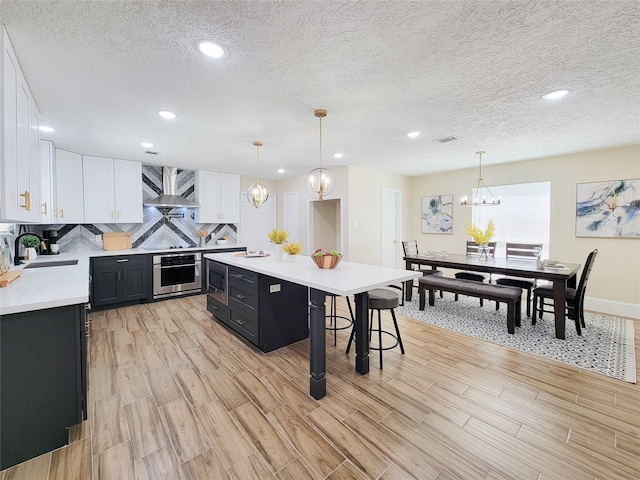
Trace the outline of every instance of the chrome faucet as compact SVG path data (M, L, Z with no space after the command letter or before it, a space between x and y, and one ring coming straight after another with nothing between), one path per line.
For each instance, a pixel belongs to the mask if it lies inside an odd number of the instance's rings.
M36 237L41 241L41 246L44 241L43 238L39 235L35 233L31 232L27 232L19 235L15 238L14 243L14 249L15 247L14 256L14 265L18 266L25 257L19 256L19 240L23 237L31 235Z

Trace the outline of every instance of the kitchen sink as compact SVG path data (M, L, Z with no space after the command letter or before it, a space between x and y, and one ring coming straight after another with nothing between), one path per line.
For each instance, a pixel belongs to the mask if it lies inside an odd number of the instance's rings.
M58 266L76 265L78 262L77 258L72 260L48 261L37 261L29 264L24 267L24 269L33 268L53 267Z

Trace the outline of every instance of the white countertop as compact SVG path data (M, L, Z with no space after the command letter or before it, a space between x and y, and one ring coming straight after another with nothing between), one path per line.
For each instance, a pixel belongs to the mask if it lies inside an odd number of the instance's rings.
M286 256L283 261L276 261L272 251L269 257L239 257L234 253L205 254L204 258L213 260L302 285L329 293L344 296L365 292L371 289L405 281L422 276L422 272L341 261L334 269L320 269L310 257L305 255Z
M5 315L27 311L31 311L76 304L87 303L89 299L89 254L60 254L53 256L40 256L33 262L42 262L77 259L78 263L74 265L24 269L24 265L12 267L11 271L22 270L22 276L12 281L6 288L0 288L0 315Z
M34 262L42 262L63 260L78 259L78 265L23 269L29 262L19 266L12 266L10 271L23 270L22 275L13 281L5 288L0 288L0 315L5 315L89 302L89 294L90 258L109 256L164 253L182 253L186 252L219 250L231 248L246 248L243 246L226 244L178 249L148 250L144 248L106 251L102 250L71 253L61 253L57 255L40 255Z

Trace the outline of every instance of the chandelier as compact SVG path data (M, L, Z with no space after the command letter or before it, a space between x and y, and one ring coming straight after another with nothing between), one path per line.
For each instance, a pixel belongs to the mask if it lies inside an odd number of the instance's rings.
M327 113L326 110L319 109L314 111L314 115L319 119L320 129L319 142L320 146L319 150L320 154L319 163L319 167L312 170L307 177L305 186L308 194L313 197L323 201L324 196L332 193L335 187L335 183L330 174L330 171L322 166L322 118L326 117Z
M477 151L476 153L479 157L479 175L475 187L472 188L471 197L463 196L460 201L460 205L467 206L495 206L501 204L501 196L496 197L487 186L486 186L482 177L482 155L486 152L482 151Z
M259 183L259 148L264 144L259 141L254 141L253 144L256 148L256 183L250 186L247 192L247 198L250 204L257 208L258 208L267 201L269 194L267 187Z

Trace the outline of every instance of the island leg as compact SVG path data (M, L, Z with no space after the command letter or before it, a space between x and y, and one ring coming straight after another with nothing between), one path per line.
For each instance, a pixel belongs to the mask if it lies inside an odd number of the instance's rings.
M356 371L361 374L367 374L369 371L369 345L368 322L368 293L364 292L355 295L355 307L356 311L354 328L355 330L356 356Z
M312 288L310 290L310 309L309 334L310 356L310 394L314 399L318 400L326 396L326 334L325 303L326 293Z

